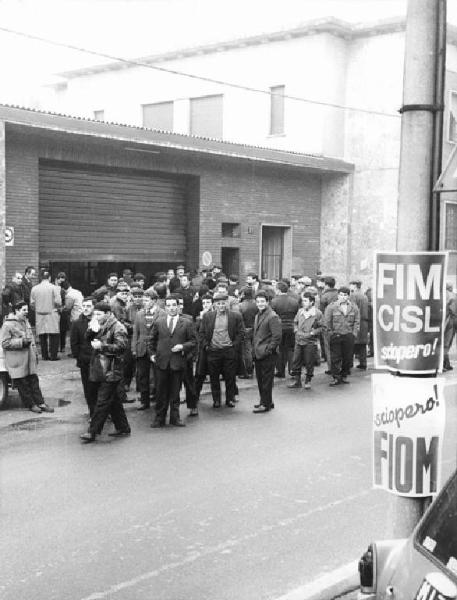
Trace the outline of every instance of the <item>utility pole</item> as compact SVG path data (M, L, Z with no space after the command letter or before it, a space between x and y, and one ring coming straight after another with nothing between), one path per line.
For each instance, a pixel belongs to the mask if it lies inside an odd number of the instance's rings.
M433 195L432 190L438 161L434 156L434 149L439 152L436 141L441 139L435 127L443 121L435 117L442 109L442 88L438 84L443 73L442 64L445 40L442 29L446 27L446 0L408 0L404 73L403 105L400 111L402 115L397 224L397 251L427 251L437 243L430 224L436 227L438 207L432 201ZM420 519L427 499L392 496L390 501L388 530L391 537L407 537Z

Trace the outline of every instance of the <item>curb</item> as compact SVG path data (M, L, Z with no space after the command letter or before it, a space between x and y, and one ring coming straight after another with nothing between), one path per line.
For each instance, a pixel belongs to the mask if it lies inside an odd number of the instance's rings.
M324 574L312 581L275 599L276 600L331 600L355 591L359 588L358 565L358 561L354 561L332 571Z

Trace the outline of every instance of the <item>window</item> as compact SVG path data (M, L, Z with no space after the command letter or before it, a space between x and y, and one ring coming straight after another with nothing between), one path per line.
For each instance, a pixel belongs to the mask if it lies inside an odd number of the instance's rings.
M93 113L93 118L96 120L103 121L105 117L104 114L105 111L103 110L95 110Z
M448 134L448 141L451 142L457 143L457 91L451 91L449 98L449 111Z
M223 135L223 95L215 95L190 99L190 133L193 135L222 139Z
M444 250L457 250L457 203L447 202L445 204L445 231Z
M270 87L270 102L271 100L270 109L270 135L279 135L284 133L284 101L285 85Z
M240 236L240 224L238 223L222 223L222 237L225 238L239 238Z
M173 107L174 103L171 101L164 102L142 105L143 115L143 126L148 128L165 130L168 131L173 131Z

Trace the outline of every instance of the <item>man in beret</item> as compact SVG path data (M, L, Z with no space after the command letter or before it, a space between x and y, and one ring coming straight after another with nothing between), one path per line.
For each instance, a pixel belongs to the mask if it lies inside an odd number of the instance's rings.
M352 365L355 338L357 337L360 325L360 315L358 307L349 299L350 291L348 287L343 286L338 289L338 296L337 300L328 305L324 314L324 326L329 337L330 353L331 372L333 379L329 386L336 386L341 384L348 383L347 379Z
M97 435L101 433L107 418L110 414L116 431L108 435L119 437L130 435L130 427L122 404L120 391L123 384L123 356L128 343L127 333L124 326L117 319L111 310L110 304L103 301L95 304L93 316L89 324L86 335L91 344L92 350L89 379L97 386L97 399L91 419L88 432L80 435L82 442L87 443L94 442Z
M244 333L243 321L240 312L228 310L228 295L225 291L214 294L213 301L215 310L206 312L203 316L199 332L199 346L206 352L207 366L210 377L212 395L214 408L220 408L221 401L220 375L223 374L225 382L225 404L229 407L235 407L236 375L238 358L241 352Z

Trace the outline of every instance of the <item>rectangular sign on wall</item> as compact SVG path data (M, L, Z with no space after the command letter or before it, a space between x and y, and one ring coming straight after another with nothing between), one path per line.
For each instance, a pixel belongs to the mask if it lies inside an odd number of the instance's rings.
M446 288L447 252L412 252L410 253L376 253L374 266L375 280L373 300L375 367L405 374L435 374L442 369L443 357L443 338L446 307Z
M445 400L441 381L436 378L419 379L394 377L389 374L377 374L372 376L373 408L373 485L397 495L413 497L426 497L438 492L441 478L442 449L445 423Z

